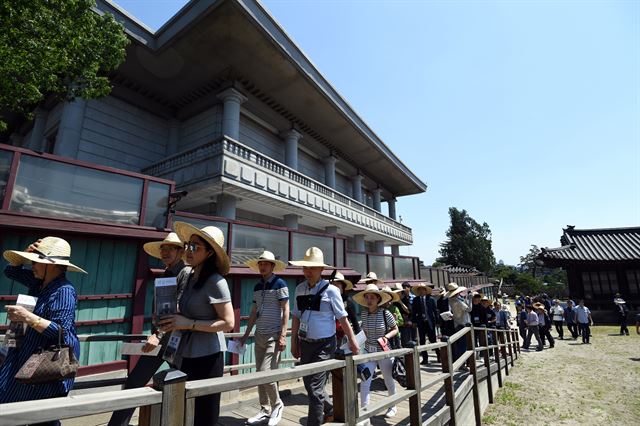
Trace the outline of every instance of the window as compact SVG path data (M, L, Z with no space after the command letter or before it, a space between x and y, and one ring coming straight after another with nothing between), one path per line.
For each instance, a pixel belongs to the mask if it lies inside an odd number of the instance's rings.
M345 251L345 240L343 239L337 238L335 239L336 243L336 254L335 252L336 259L335 266L338 267L344 267L345 265L344 253Z
M58 128L57 126L44 135L44 143L43 150L46 154L47 153L53 154L55 147L58 132Z
M0 206L2 205L5 193L6 186L8 181L10 169L13 157L13 152L9 151L0 150Z
M395 267L395 279L414 279L413 258L401 258L395 257L393 259ZM435 284L437 284L437 278L435 275L431 280ZM430 268L430 272L438 272L431 269Z
M225 245L227 245L228 237L228 224L225 222L219 222L217 221L204 219L187 217L176 215L174 218L174 222L179 221L188 223L200 229L209 226L214 226L219 228L223 233L225 240Z
M363 276L365 276L367 271L366 260L366 255L362 253L357 253L347 252L347 266L352 269L358 272Z
M311 247L318 247L323 251L325 265L326 264L333 266L334 265L333 238L297 233L293 232L292 235L292 258L295 260L303 259L306 250Z
M170 189L170 185L149 181L148 185L144 221L143 225L159 228L163 228L166 227L168 207L168 198Z
M376 272L378 279L392 279L392 263L393 257L389 256L369 255L369 272Z
M265 250L271 251L275 255L277 259L288 262L288 232L244 225L233 225L232 232L232 239L231 260L233 264L241 264L250 259L255 259Z

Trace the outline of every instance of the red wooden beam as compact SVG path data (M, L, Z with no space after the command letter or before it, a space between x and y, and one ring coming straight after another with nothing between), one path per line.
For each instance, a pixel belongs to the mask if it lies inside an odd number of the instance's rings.
M147 254L143 250L142 244L139 244L135 283L132 312L132 324L130 332L132 334L139 334L143 332L145 318L144 315L145 310L146 286L146 282L149 277L148 274L149 271L148 258ZM138 360L140 356L129 356L129 372L131 372Z
M116 361L108 362L98 364L83 366L78 367L78 377L109 372L114 371L125 369L127 366L127 361L123 360Z

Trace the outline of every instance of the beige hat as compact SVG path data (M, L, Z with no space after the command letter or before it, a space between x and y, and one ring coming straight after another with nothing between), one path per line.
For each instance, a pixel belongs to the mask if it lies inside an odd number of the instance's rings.
M48 236L42 239L37 244L37 248L31 252L11 250L4 250L3 257L13 265L16 266L33 263L52 264L66 266L68 271L81 272L86 274L87 272L81 268L69 262L71 252L71 248L68 242L62 238Z
M394 290L388 286L386 286L381 290L384 292L390 295L391 295L392 299L391 300L392 303L395 303L400 301L400 296L397 290Z
M414 285L411 290L414 295L418 295L419 297L418 290L424 289L426 291L427 288L432 288L433 286L433 284L429 283L419 283L415 285Z
M161 241L156 241L145 243L143 247L144 251L151 256L156 258L161 259L161 255L160 250L162 245L170 245L175 246L179 248L184 248L184 244L175 232L171 232Z
M271 262L274 266L273 273L280 272L286 269L286 265L283 261L277 260L272 252L266 250L256 259L251 259L246 261L245 264L255 272L259 272L259 262Z
M392 290L395 291L402 292L403 290L402 284L398 282L397 282L393 284Z
M364 290L359 292L352 297L354 302L355 302L362 306L367 306L364 297L367 294L377 294L380 298L379 306L383 305L391 301L392 297L390 293L384 292L379 289L376 284L372 283L366 285Z
M316 247L310 247L305 253L303 260L293 261L289 261L290 264L294 266L311 267L316 267L335 268L332 266L328 265L324 263L324 258L322 250Z
M199 229L195 226L185 222L174 222L174 229L181 241L188 242L192 235L196 235L206 241L214 250L216 257L216 261L218 268L218 274L225 275L229 272L230 264L230 260L224 248L224 234L220 229L214 226L207 226L201 229Z
M346 279L343 274L337 271L336 270L335 276L333 280L333 282L341 282L345 285L344 290L345 292L353 289L353 283L349 280Z
M446 296L447 298L451 298L456 296L460 293L467 290L467 288L463 286L459 286L454 282L447 284L447 291Z
M481 299L481 301L490 301L490 299L485 295L483 295Z
M543 309L545 308L544 304L540 303L541 302L537 302L532 305L534 309Z
M384 284L383 280L378 279L377 274L374 272L369 272L366 276L366 277L362 279L357 283L370 284L370 283L377 284Z

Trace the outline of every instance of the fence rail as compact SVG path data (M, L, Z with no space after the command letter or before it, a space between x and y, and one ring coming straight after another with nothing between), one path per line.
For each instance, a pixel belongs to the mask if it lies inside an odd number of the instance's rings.
M481 410L479 381L486 378L489 403L493 402L493 393L492 375L497 374L499 388L503 385L502 370L509 376L509 363L512 367L520 351L517 330L475 328L468 326L440 342L383 352L341 357L337 359L267 371L186 382L186 374L176 370L168 370L154 375L154 388L144 388L105 392L61 398L4 404L0 413L0 424L9 426L84 416L133 407L146 406L149 414L141 424L168 426L193 426L193 416L196 397L222 392L238 390L272 382L296 379L324 371L330 372L332 379L335 421L331 426L344 425L353 426L362 421L384 412L388 408L408 399L411 425L434 424L459 424L459 409L468 396L472 394L475 423L481 424ZM368 407L360 409L357 403L357 364L403 356L407 373L407 389L401 389L394 395L372 403ZM423 419L421 393L438 384L444 387L446 405L427 419ZM425 373L424 382L419 362L423 351L439 349L442 371ZM456 389L454 385L454 377L460 368L468 369L469 374ZM468 347L454 363L453 353L462 338ZM479 368L476 362L476 353L483 359L483 366ZM475 346L476 337L481 345Z

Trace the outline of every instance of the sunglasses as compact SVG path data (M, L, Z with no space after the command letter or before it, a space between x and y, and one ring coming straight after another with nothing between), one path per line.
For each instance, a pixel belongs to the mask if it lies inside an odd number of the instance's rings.
M201 248L205 248L202 245L190 242L184 244L184 250L187 251L196 252Z

